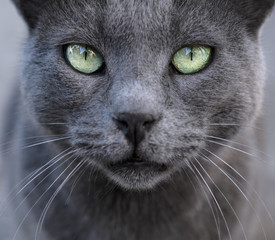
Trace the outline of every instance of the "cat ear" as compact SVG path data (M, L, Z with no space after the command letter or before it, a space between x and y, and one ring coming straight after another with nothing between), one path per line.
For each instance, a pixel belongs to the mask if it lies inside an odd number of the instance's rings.
M46 0L12 0L23 17L24 19L27 23L31 30L32 29L35 27L39 17L41 14L41 10L44 3L48 1Z
M244 22L246 22L249 32L253 33L253 34L257 33L259 29L263 23L265 19L272 10L275 0L233 0L235 6L237 10L244 20Z

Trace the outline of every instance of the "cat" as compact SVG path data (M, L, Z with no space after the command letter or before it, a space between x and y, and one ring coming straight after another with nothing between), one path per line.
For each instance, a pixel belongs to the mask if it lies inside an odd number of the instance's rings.
M24 47L20 80L15 88L8 110L5 131L10 132L3 141L7 143L3 151L6 177L10 191L9 200L16 224L13 239L66 240L108 240L112 239L143 240L177 240L220 239L224 240L257 239L256 234L259 227L261 239L265 239L265 230L258 215L258 206L261 202L257 194L261 178L261 140L255 128L261 116L264 76L259 35L260 28L273 7L274 0L168 0L164 1L112 0L54 0L12 0L29 26L29 36Z

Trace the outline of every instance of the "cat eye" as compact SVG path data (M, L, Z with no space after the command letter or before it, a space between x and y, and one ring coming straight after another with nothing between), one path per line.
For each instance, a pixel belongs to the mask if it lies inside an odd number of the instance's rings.
M65 55L68 62L72 67L82 73L89 74L95 73L103 67L104 63L103 57L94 49L88 46L79 44L70 44L65 47Z
M198 72L202 70L207 67L207 66L210 62L212 54L212 48L207 46L199 45L190 45L192 46L187 46L182 48L175 53L172 60L172 63L177 70L181 73L186 74L190 74Z

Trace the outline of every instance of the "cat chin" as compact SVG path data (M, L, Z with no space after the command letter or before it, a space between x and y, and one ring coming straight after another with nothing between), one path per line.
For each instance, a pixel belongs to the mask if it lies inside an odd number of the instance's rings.
M132 164L133 165L128 165L123 165L107 166L101 168L108 179L110 180L118 186L126 190L138 191L154 189L157 185L164 181L168 179L171 174L171 167L161 164L146 164L142 165L142 164L138 165Z

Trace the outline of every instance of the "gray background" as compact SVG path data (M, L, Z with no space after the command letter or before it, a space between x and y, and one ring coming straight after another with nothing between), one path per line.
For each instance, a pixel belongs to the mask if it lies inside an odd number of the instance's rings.
M0 126L3 118L3 110L8 100L9 89L13 82L20 66L21 49L27 34L27 30L23 22L16 12L16 10L9 0L1 0L0 15ZM261 41L262 41L266 65L267 78L266 87L265 116L268 126L266 133L268 145L267 153L275 160L275 125L275 110L274 106L275 102L274 97L275 99L275 13L268 19L263 29ZM275 219L275 164L270 164L266 169L268 176L268 180L265 184L264 195L264 199L273 215ZM12 238L7 227L7 216L0 216L0 240L11 240ZM1 179L1 165L0 167L0 199L3 186L3 179ZM275 233L272 234L275 240Z

